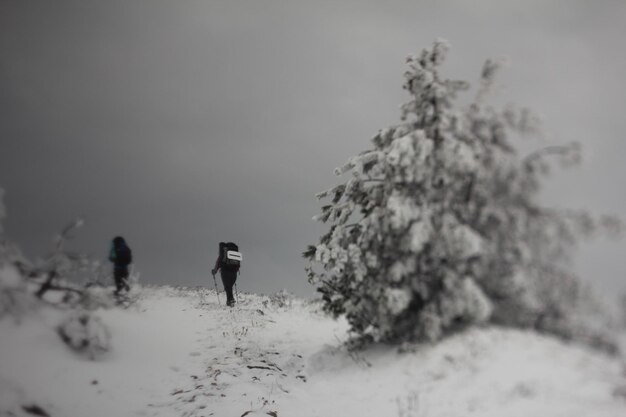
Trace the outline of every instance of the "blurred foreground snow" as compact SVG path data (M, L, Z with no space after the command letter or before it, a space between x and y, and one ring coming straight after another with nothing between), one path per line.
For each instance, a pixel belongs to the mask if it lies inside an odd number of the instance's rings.
M256 416L430 416L626 416L626 368L621 360L533 333L497 328L475 329L449 338L435 346L408 346L403 353L379 345L364 352L347 352L341 343L347 339L347 324L322 316L315 304L283 297L279 303L269 297L241 293L238 307L229 310L218 304L213 290L158 288L142 288L138 302L125 309L107 309L94 312L111 329L111 351L94 361L70 351L60 340L55 328L64 317L58 310L40 311L24 318L19 324L6 318L0 324L0 416L27 416L26 408L36 406L51 416Z

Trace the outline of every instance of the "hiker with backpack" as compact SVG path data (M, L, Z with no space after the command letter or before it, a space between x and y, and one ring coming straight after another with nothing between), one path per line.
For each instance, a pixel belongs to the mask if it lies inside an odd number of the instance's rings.
M219 269L221 273L222 282L227 296L227 305L231 307L235 305L235 300L233 296L233 287L235 284L240 267L242 258L237 245L232 242L219 242L219 254L215 266L211 271L214 278Z
M114 264L113 274L116 287L115 294L118 295L124 288L127 292L131 290L128 281L129 274L128 267L132 262L132 253L123 237L117 236L112 240L109 256L109 260Z

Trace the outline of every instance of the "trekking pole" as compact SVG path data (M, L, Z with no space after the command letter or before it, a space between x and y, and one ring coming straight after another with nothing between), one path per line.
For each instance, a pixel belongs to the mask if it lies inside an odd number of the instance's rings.
M238 295L238 291L236 281L235 282L235 292L237 303L239 304L240 301ZM241 274L241 270L239 270L238 273L239 277Z
M218 303L221 307L221 302L220 302L218 289L216 281L215 274L212 274L214 281L215 288L217 300L218 300Z

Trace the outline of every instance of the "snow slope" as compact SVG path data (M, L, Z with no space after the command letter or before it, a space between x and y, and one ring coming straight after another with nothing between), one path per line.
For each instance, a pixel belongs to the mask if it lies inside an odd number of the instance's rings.
M288 300L289 305L281 307L267 297L241 294L239 306L230 310L218 304L214 291L144 288L139 301L127 309L102 310L97 313L111 329L113 350L96 362L76 355L64 346L53 329L60 319L60 313L45 310L18 323L6 319L0 322L0 416L29 416L21 407L36 405L53 417L172 416L308 416L430 416L626 416L626 370L620 360L536 334L495 328L478 329L457 335L436 346L415 347L403 353L380 346L358 354L348 352L340 345L346 338L346 324L318 314L316 305L299 300Z

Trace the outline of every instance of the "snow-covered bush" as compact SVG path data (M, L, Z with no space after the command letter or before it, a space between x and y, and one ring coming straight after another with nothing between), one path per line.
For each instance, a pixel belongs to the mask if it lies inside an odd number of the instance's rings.
M33 310L37 303L29 292L27 287L27 283L23 278L23 270L28 266L18 248L6 239L3 233L3 221L6 216L6 213L3 202L3 191L0 187L0 319L6 316L10 316L17 320L24 315Z
M103 273L103 269L98 263L93 261L84 255L70 252L66 248L67 241L72 238L72 233L83 225L83 221L78 219L68 224L54 239L53 249L47 257L34 263L29 262L21 253L18 247L7 239L3 234L2 221L6 215L2 199L2 188L0 191L0 301L4 301L0 304L0 311L7 310L9 305L14 305L20 293L23 300L35 298L44 299L49 303L63 305L69 307L75 307L85 301L89 303L93 297L89 294L85 294L84 289L91 286L95 282L100 283ZM72 281L82 276L85 282L85 286L77 285Z
M58 333L61 338L71 349L92 359L96 359L110 350L110 335L109 331L100 318L88 312L80 311L73 311L64 319L57 329Z
M510 107L500 110L484 105L500 63L488 60L484 65L476 98L467 106L458 104L458 94L469 89L468 82L444 78L440 71L448 50L447 42L440 40L417 56L409 57L404 86L412 98L402 108L402 123L380 131L372 140L373 147L360 153L334 172L339 176L348 174L348 179L317 196L330 200L315 219L330 225L330 230L303 253L310 261L307 271L310 280L322 294L326 310L336 315L345 314L354 332L371 339L392 342L412 340L435 340L459 326L490 321L516 326L533 327L559 334L548 322L557 323L559 329L567 327L568 313L579 301L576 278L568 268L568 257L579 236L603 227L611 230L619 228L618 220L607 217L596 220L585 213L546 208L537 200L540 187L554 161L566 166L579 161L578 145L551 146L522 157L513 145L513 139L538 135L537 122L528 111Z
M17 320L36 308L37 302L31 293L27 289L26 283L22 278L18 270L14 265L0 262L0 320L6 316L10 316Z
M39 264L32 274L40 278L40 286L36 294L40 299L49 291L54 290L62 292L68 301L80 297L82 291L74 285L68 284L67 278L92 273L94 269L93 262L85 255L69 252L66 248L67 241L73 238L73 232L84 225L83 220L79 218L65 226L59 235L55 236L53 250L51 254Z
M269 301L272 306L280 308L284 308L291 307L294 297L290 292L285 289L283 289L269 296Z
M29 312L39 309L56 307L70 312L70 317L59 326L57 330L65 342L76 350L86 352L90 357L94 358L109 349L109 340L108 331L100 319L83 311L115 306L115 300L110 292L101 286L81 286L72 282L71 278L85 277L85 282L98 282L98 276L92 277L99 271L102 276L102 268L85 256L72 253L66 250L65 245L74 230L82 225L82 221L78 220L69 224L55 239L52 253L43 260L33 264L24 257L17 246L4 237L2 226L2 221L6 214L2 199L2 189L0 189L0 320L8 315L18 320Z

